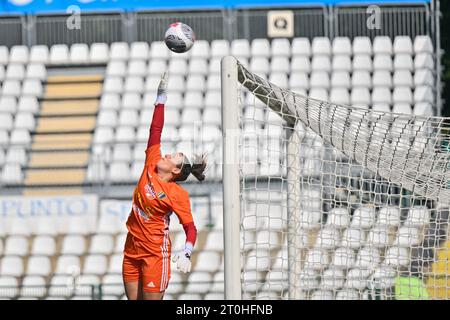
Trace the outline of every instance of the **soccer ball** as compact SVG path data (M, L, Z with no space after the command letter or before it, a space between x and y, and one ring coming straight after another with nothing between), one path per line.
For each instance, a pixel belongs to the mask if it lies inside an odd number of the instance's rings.
M191 49L194 43L195 39L195 35L191 27L181 22L177 22L170 25L165 34L165 42L168 48L172 51L178 53L182 53L186 52Z

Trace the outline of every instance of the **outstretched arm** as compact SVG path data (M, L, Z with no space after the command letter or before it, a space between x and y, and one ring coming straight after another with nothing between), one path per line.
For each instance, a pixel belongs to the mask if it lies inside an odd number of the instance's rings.
M157 98L155 103L155 107L152 120L147 147L148 148L161 142L161 137L162 131L164 124L164 106L167 99L167 86L168 76L166 72L162 76L158 89L157 94Z

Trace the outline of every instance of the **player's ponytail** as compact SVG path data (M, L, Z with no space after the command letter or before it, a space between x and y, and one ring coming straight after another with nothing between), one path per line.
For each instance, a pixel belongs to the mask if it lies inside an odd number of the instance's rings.
M207 165L206 156L205 154L201 155L198 155L194 157L194 162L192 165L189 160L185 155L183 162L181 166L181 170L180 174L178 174L174 180L175 181L185 181L188 177L191 174L196 177L197 180L201 182L205 179L205 175L204 173Z
M206 157L204 153L203 155L199 156L200 155L195 156L194 161L194 163L191 168L190 173L196 177L200 182L204 180L205 176L204 172L206 168L207 164Z

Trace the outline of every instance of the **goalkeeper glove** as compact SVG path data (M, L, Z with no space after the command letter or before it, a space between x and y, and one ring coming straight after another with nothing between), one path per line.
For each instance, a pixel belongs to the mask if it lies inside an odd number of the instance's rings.
M165 104L167 99L167 91L168 77L168 73L166 72L164 72L161 77L157 92L157 97L155 102L155 106L157 104Z
M182 273L186 273L190 272L191 268L191 264L190 257L188 254L183 253L179 253L175 255L172 260L175 263L177 263L177 269L181 271Z

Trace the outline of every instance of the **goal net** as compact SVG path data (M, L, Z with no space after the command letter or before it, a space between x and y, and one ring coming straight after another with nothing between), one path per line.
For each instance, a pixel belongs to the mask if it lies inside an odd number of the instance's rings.
M313 99L279 87L248 70L231 56L222 61L222 89L224 148L224 173L225 288L226 298L264 299L450 299L450 246L448 240L448 210L450 199L450 172L449 119L438 117L425 117L376 111L366 107L351 107ZM239 230L239 243L233 242L237 235L234 231ZM237 284L241 292L230 289Z

